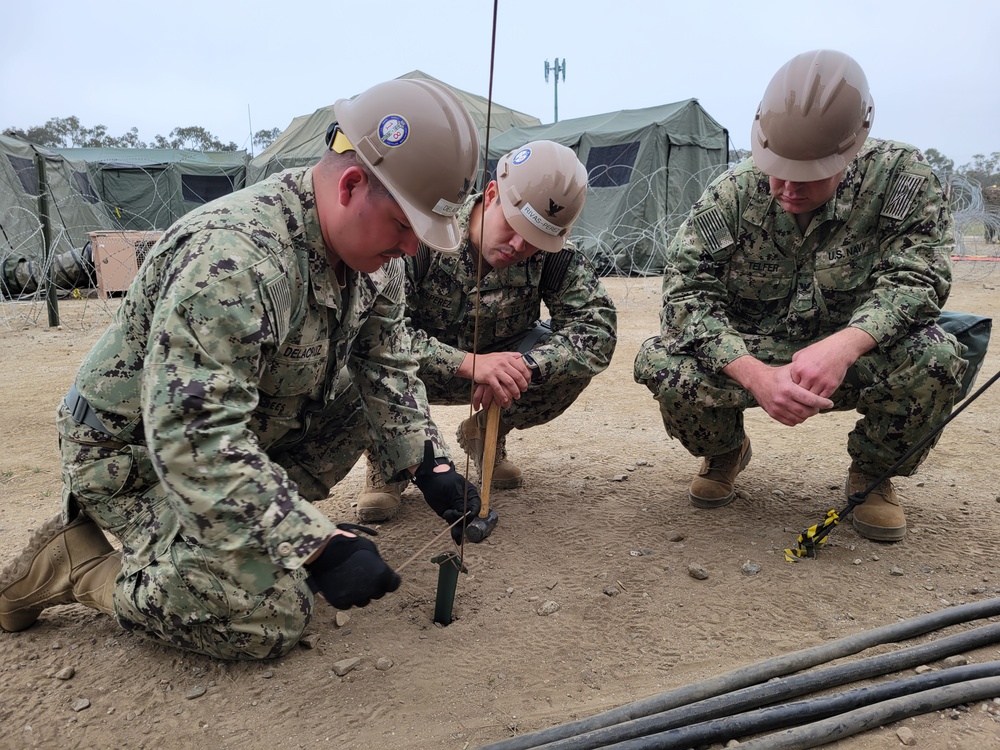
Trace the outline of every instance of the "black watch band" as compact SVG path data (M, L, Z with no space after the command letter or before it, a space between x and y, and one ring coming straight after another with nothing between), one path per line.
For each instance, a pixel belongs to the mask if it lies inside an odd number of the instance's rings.
M540 367L531 355L527 354L522 354L522 359L532 372L531 382L538 382L540 375Z

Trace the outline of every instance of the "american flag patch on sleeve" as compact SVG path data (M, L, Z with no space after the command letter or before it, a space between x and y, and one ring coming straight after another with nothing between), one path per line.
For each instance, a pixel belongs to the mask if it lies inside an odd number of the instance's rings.
M926 178L915 174L903 173L896 180L880 214L890 219L901 220L906 217L913 207L914 201Z
M376 283L380 288L381 293L385 296L394 301L402 300L403 294L404 277L403 262L401 258L394 258L379 269L380 276ZM375 274L373 274L373 279L375 279Z
M735 244L734 240L723 220L721 213L718 209L713 207L695 216L694 220L695 226L704 244L709 251L714 252Z
M266 283L266 292L270 300L275 318L272 322L275 335L278 341L283 341L288 332L291 312L291 295L287 277L279 276Z

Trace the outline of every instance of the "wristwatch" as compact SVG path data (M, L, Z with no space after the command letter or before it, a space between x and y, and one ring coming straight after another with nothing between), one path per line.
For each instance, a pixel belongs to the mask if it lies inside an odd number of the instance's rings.
M531 382L538 382L541 374L540 371L540 367L531 355L527 354L522 354L522 359L532 372Z

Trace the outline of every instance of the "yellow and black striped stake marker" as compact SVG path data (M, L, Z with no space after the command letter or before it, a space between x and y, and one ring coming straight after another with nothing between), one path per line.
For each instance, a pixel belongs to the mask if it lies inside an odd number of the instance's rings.
M825 543L829 534L840 521L847 518L858 505L862 504L870 493L877 487L880 482L889 476L888 471L862 492L852 494L848 498L848 503L839 513L834 509L829 510L823 521L804 530L797 538L798 547L794 549L788 548L784 549L785 561L790 562L797 562L804 558L816 558L819 547Z
M798 548L785 548L784 553L786 562L796 562L804 558L815 558L818 547L824 544L830 531L841 521L841 515L834 509L830 509L822 523L811 526L803 531L797 538ZM853 504L847 508L848 512L853 509Z
M797 562L802 559L816 557L817 548L825 543L827 536L842 518L846 518L857 506L864 502L868 495L883 481L891 477L898 467L931 440L953 419L974 401L1000 377L1000 370L974 393L970 395L942 421L905 452L894 464L862 492L853 494L848 497L848 505L838 514L835 510L831 509L822 523L809 527L798 536L798 545L797 549L787 548L784 551L786 562Z

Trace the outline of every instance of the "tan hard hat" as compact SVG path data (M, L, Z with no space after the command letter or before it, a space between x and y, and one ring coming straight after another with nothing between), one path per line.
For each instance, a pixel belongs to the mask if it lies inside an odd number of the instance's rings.
M586 169L570 148L551 141L533 141L504 155L497 163L497 182L501 204L505 217L513 230L531 245L545 251L554 252L561 250L572 226L584 207L588 182Z
M437 250L454 253L463 240L456 217L472 187L477 172L480 149L478 131L468 110L451 90L440 84L425 79L397 79L376 85L351 99L340 99L334 105L336 124L361 159L385 186L401 207L420 241Z
M860 150L872 127L874 106L865 74L859 64L845 53L833 50L814 50L796 56L779 69L769 83L754 119L751 138L752 157L757 167L767 175L790 181L805 182L826 179L843 170Z

